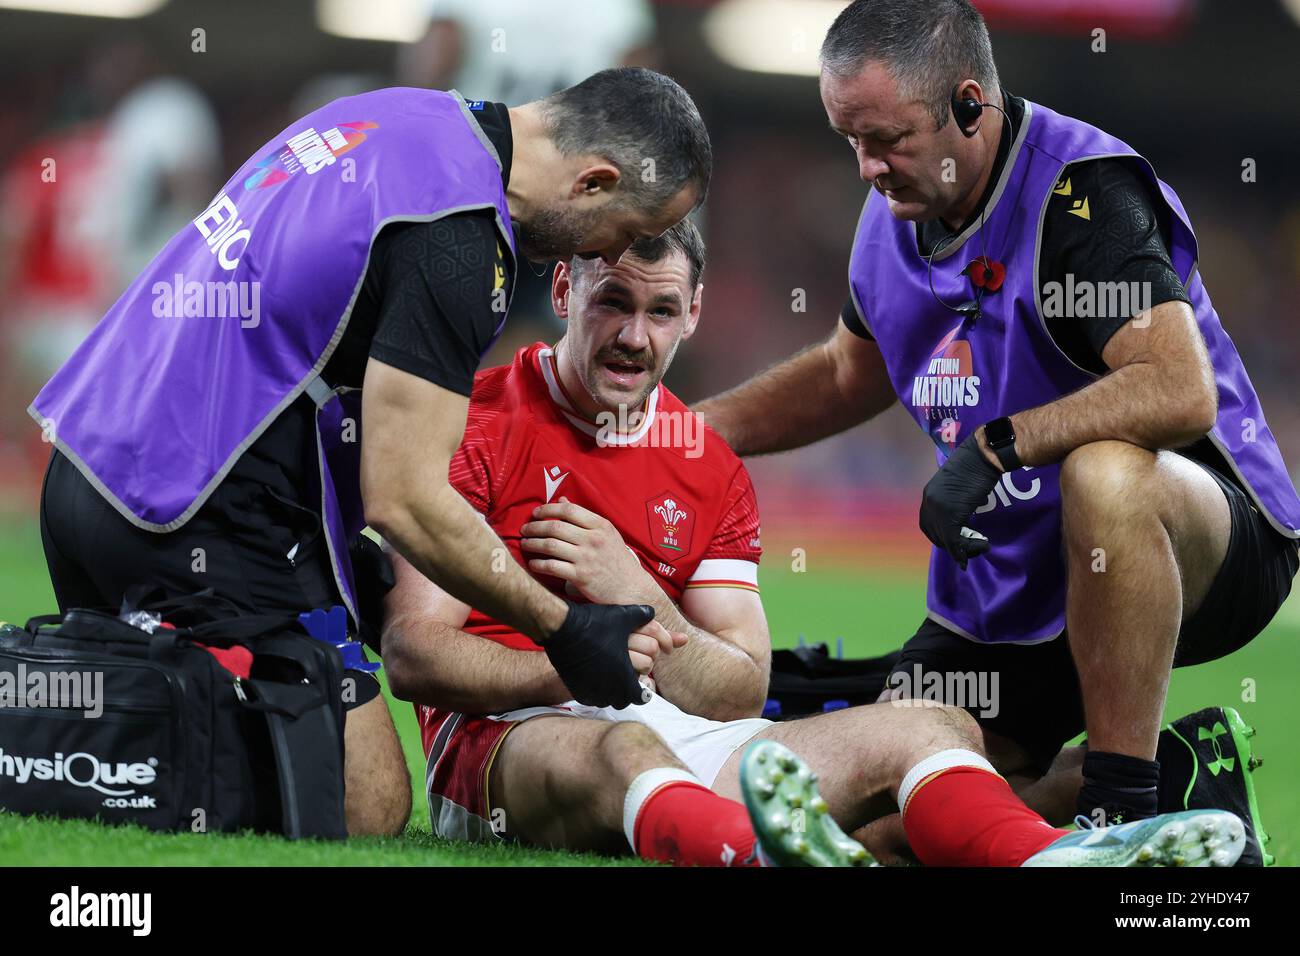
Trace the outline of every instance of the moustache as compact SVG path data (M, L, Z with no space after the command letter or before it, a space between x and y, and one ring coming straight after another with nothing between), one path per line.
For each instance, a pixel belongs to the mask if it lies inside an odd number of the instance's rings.
M652 355L647 351L643 351L634 353L621 350L611 350L598 353L595 360L598 364L614 363L639 365L643 370L651 370L654 366Z

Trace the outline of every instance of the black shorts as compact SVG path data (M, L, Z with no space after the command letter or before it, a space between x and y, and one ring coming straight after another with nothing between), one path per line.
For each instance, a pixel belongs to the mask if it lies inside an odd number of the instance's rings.
M1081 692L1066 633L1038 644L985 644L966 639L928 618L904 647L892 673L904 673L913 685L918 675L936 671L944 674L985 675L986 685L997 674L997 707L982 708L977 702L966 708L990 731L1019 743L1044 772L1063 745L1085 730ZM1223 657L1246 645L1265 628L1289 594L1298 565L1297 542L1275 531L1240 486L1214 469L1198 462L1221 485L1230 507L1231 531L1225 558L1199 609L1181 628L1174 658L1174 667L1203 663Z
M140 529L117 512L64 455L55 450L45 476L40 509L41 540L60 612L73 607L119 607L128 588L137 583L160 588L167 597L181 597L209 587L248 614L290 614L342 604L335 582L319 513L282 497L268 487L242 482L223 482L184 527L165 534ZM357 671L356 694L348 709L362 705L379 694L378 680Z

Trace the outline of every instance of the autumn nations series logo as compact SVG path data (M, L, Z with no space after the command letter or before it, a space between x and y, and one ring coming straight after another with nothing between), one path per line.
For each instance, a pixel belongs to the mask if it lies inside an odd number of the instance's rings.
M974 373L970 341L956 338L964 323L948 333L933 350L922 373L914 377L911 405L935 441L942 449L951 450L961 441L961 409L977 405L980 399L980 377Z
M263 189L281 184L300 172L311 175L335 163L338 157L357 147L367 139L365 130L378 129L378 124L367 121L341 123L322 132L310 127L292 137L279 149L258 161L253 173L244 180L244 190Z

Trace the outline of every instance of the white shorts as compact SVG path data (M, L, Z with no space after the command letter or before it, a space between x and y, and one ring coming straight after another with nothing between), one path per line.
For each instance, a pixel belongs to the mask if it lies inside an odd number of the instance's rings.
M655 692L647 704L620 709L592 707L572 701L560 707L541 707L527 708L500 715L494 719L509 721L520 721L545 714L566 714L614 722L636 722L648 726L662 738L677 758L709 788L732 753L774 722L761 718L751 718L722 722L686 713Z
M481 717L428 709L420 717L427 730L426 788L433 832L442 838L464 840L494 840L502 827L493 825L494 815L488 787L492 763L503 739L514 726L534 717L557 715L617 722L639 722L657 732L677 758L708 788L732 754L773 723L760 717L721 722L689 714L655 693L647 704L620 709L591 707L574 701L555 707L532 707Z

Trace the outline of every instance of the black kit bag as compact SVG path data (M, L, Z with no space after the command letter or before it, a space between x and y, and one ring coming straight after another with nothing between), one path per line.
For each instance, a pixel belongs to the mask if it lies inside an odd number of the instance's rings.
M846 706L857 706L875 703L886 687L889 675L899 658L899 651L873 658L847 659L832 657L823 642L811 645L773 651L768 696L768 715L777 719L805 716Z
M336 647L308 636L296 620L286 616L235 616L207 591L183 599L145 604L128 599L122 611L152 611L171 623L148 632L102 610L80 609L31 619L23 629L10 628L0 636L0 770L0 810L136 824L159 831L234 831L248 828L293 837L344 838L342 659ZM236 676L217 656L232 653L251 660L247 677ZM6 676L12 689L22 687L22 699L4 700ZM44 686L46 694L37 700L31 691Z

